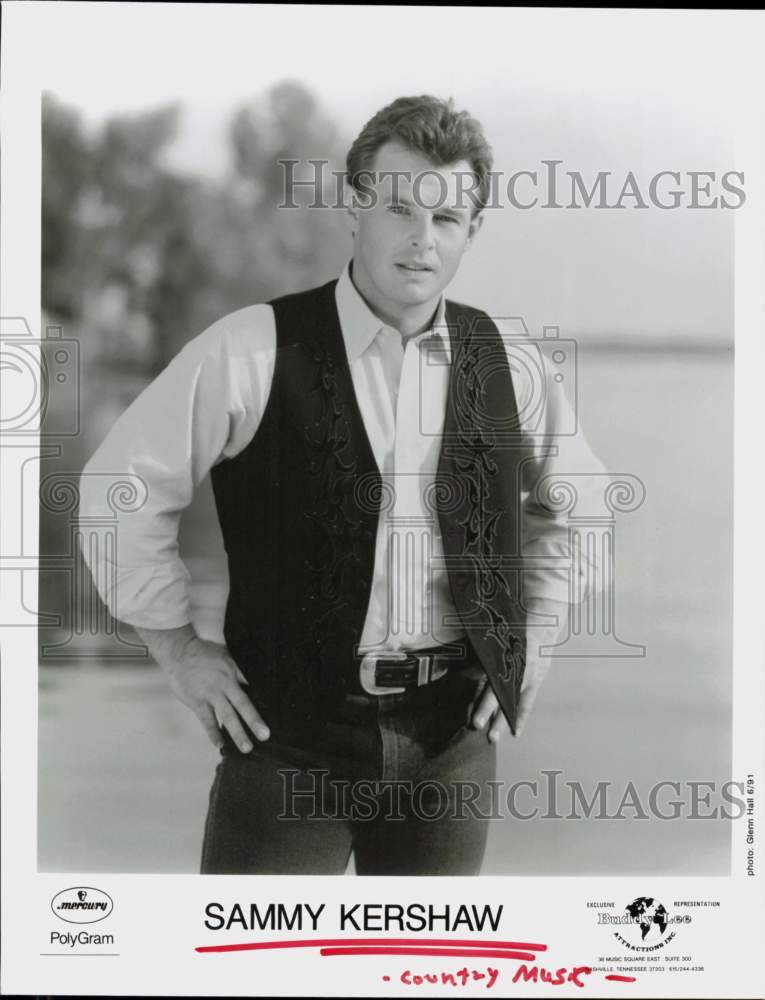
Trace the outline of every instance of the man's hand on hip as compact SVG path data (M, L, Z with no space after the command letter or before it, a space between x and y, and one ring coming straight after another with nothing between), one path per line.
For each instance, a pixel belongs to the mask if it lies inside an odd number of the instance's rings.
M243 753L252 751L252 743L242 724L242 719L258 739L265 742L270 735L267 725L240 685L248 683L223 644L199 638L189 624L179 629L161 630L137 628L138 634L146 644L151 654L167 675L173 690L180 700L196 714L212 743L219 748L223 746L221 728L225 728Z
M550 659L535 659L528 662L524 674L516 720L515 736L519 737L524 729L539 691L550 666ZM489 723L487 735L489 740L496 742L510 730L509 724L501 708L490 683L487 681L482 694L473 712L472 723L476 728L482 729Z
M567 624L569 607L561 602L537 598L527 600L527 611L552 616L558 619L546 625L536 625L527 629L527 655L516 721L515 737L520 736L525 728L532 709L551 664L550 656L541 652L543 647L556 645ZM488 725L487 736L494 743L511 729L488 679L473 712L471 722L477 728L482 729Z

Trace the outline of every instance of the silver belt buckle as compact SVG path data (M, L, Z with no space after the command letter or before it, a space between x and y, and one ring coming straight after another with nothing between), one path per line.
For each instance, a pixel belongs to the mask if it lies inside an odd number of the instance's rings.
M428 683L431 678L431 666L433 658L431 654L413 654L417 656L418 662L418 686L422 686Z
M408 689L404 687L378 687L375 682L375 676L377 661L382 658L390 660L407 660L408 654L403 651L379 651L366 653L361 659L359 674L361 686L366 692L375 695L381 695L403 693ZM422 671L422 665L420 665L420 674Z

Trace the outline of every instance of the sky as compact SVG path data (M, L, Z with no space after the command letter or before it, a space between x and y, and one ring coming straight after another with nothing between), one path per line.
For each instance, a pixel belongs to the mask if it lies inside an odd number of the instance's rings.
M40 86L79 108L87 122L97 124L109 113L142 110L180 99L185 109L181 133L168 158L176 168L220 177L225 172L225 124L230 111L284 79L299 80L311 89L351 139L378 108L403 93L448 94L482 120L495 152L497 169L542 171L541 160L560 158L562 171L580 172L589 187L599 171L610 171L617 192L630 169L644 186L660 170L678 171L687 187L686 171L715 171L717 193L722 172L743 169L735 160L730 113L736 86L729 43L747 22L712 12L537 10L455 7L367 7L180 4L16 3L35 33L35 57ZM481 303L504 314L523 315L531 327L552 323L579 335L607 336L632 331L642 335L726 340L732 327L733 212L666 210L502 211L487 219L479 248L460 270L453 296Z

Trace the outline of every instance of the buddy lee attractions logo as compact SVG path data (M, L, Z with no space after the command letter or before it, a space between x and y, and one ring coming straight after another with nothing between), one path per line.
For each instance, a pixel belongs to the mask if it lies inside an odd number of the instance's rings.
M613 928L613 935L621 945L633 952L654 952L663 948L676 937L676 926L690 924L693 918L688 914L670 914L662 902L653 897L640 896L636 898L626 905L622 913L610 911L614 908L614 903L588 903L588 907L603 907L597 911L597 922L599 926Z

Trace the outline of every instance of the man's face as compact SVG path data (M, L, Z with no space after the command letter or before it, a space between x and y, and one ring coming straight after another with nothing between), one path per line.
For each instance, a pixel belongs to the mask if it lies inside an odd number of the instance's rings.
M380 148L370 169L375 175L373 184L365 177L363 183L374 194L372 207L357 207L350 210L354 235L353 278L358 290L385 315L396 318L436 301L457 270L463 254L480 228L483 216L473 217L473 208L468 194L474 182L470 164L464 160L438 168L418 153L390 140Z

